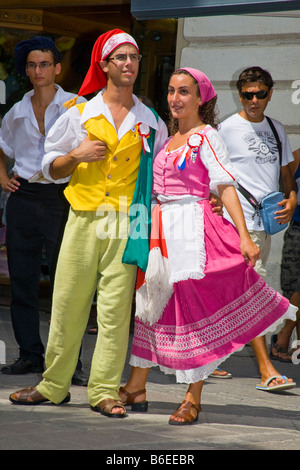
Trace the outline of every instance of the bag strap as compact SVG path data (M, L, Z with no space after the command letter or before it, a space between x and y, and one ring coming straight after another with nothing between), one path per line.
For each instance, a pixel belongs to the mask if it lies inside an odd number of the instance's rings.
M281 168L282 154L282 144L279 138L279 136L275 127L271 119L267 115L266 118L270 126L276 140L278 150L279 154L279 160L280 166Z
M258 224L260 227L261 223L261 214L260 216L261 203L257 201L253 195L245 188L241 185L242 184L237 183L237 188L239 191L247 200L252 206L254 208L254 212L252 216L253 221L256 215L257 217L258 215Z
M260 204L250 192L239 183L237 183L237 188L240 192L248 201L256 210L260 208Z
M284 190L281 173L282 155L282 143L279 138L277 131L271 119L267 115L266 118L272 130L276 140L277 144L278 151L279 155L279 190L282 192L284 192Z

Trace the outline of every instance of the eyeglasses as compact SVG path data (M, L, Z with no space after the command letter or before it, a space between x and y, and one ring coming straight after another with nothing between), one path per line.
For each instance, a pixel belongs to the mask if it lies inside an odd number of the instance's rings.
M38 66L40 69L44 69L48 68L54 64L46 61L44 61L39 63L29 62L26 64L26 68L30 70L35 70Z
M129 56L130 61L135 62L140 62L142 56L138 54L119 54L114 57L108 58L107 61L114 60L118 62L125 63Z
M262 100L266 98L268 96L269 90L261 90L257 92L241 92L241 94L242 98L248 100L252 100L255 95L257 99Z

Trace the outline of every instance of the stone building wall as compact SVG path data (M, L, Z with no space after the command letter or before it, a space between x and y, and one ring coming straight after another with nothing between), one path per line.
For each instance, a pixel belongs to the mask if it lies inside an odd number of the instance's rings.
M249 66L258 65L268 70L275 81L273 97L267 108L268 114L282 122L289 136L293 150L300 147L300 17L283 17L271 16L240 15L238 16L223 16L188 18L179 20L176 61L177 66L189 66L201 69L211 80L218 94L219 116L221 120L241 109L235 84L240 72Z

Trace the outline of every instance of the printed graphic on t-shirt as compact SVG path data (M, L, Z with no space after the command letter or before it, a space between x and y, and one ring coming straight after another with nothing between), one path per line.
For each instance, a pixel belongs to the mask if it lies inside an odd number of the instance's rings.
M265 131L259 131L255 132L250 132L244 135L243 139L248 146L249 152L256 155L255 161L259 164L272 163L276 163L278 156L278 152L276 140L272 133Z

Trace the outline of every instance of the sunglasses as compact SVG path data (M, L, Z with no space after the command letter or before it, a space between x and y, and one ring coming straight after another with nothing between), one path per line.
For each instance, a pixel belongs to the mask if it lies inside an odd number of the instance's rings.
M241 92L241 94L242 98L248 100L252 100L255 95L257 99L262 100L264 99L268 96L269 90L260 90L262 91L254 92Z

